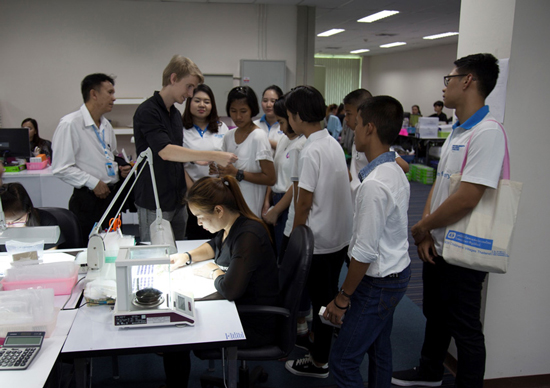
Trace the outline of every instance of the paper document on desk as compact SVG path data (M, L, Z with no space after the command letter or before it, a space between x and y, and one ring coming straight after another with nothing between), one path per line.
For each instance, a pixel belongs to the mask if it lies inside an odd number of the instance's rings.
M194 270L214 260L209 260L207 261L194 263L191 265L183 267L172 272L171 282L172 290L182 292L192 292L195 299L203 298L216 292L217 291L214 286L214 280L194 275Z

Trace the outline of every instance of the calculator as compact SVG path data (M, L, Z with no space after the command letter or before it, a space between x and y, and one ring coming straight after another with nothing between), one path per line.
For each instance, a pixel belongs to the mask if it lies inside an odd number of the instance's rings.
M0 370L25 370L31 363L40 349L46 332L8 332L4 344L0 349Z

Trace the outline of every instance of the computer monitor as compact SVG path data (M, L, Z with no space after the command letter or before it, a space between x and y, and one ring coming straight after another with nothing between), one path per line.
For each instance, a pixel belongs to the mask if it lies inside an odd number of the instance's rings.
M0 128L0 156L9 157L29 158L31 155L29 133L29 128Z

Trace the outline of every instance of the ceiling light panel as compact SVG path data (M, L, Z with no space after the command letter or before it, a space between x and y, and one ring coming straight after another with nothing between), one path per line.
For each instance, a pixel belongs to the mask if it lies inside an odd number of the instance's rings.
M438 39L453 36L455 36L459 34L458 32L445 32L447 33L435 34L437 35L424 36L423 39L430 40Z
M371 50L368 49L360 49L356 50L350 51L351 54L356 54L368 52Z
M399 46L406 45L406 42L393 42L388 44L380 45L381 48L388 48L395 47Z
M333 35L338 34L345 31L344 29L331 29L318 34L316 35L319 37L328 37Z
M379 12L365 17L357 20L358 22L367 23L371 23L394 15L399 13L399 11L391 10L384 10Z

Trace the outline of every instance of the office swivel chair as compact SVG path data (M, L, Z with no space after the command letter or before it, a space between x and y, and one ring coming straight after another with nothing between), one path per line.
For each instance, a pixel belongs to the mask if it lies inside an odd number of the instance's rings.
M280 317L279 324L280 336L275 343L255 348L237 349L237 359L241 360L241 366L239 372L239 388L245 388L252 387L257 380L263 382L267 379L267 375L261 367L256 367L253 372L249 373L246 361L256 361L277 360L288 356L295 346L297 331L297 315L302 292L305 287L311 263L313 252L313 235L310 228L304 225L300 225L294 229L290 237L287 249L279 268L279 288L282 299L282 307L264 306L238 306L239 315L252 314L275 314ZM195 355L201 359L222 359L221 349L214 350L194 351ZM222 379L206 375L201 377L201 387L216 386L224 387Z
M40 209L52 215L56 219L65 241L57 247L60 249L80 248L87 247L83 240L81 233L80 225L75 214L68 209L52 207L42 207Z

